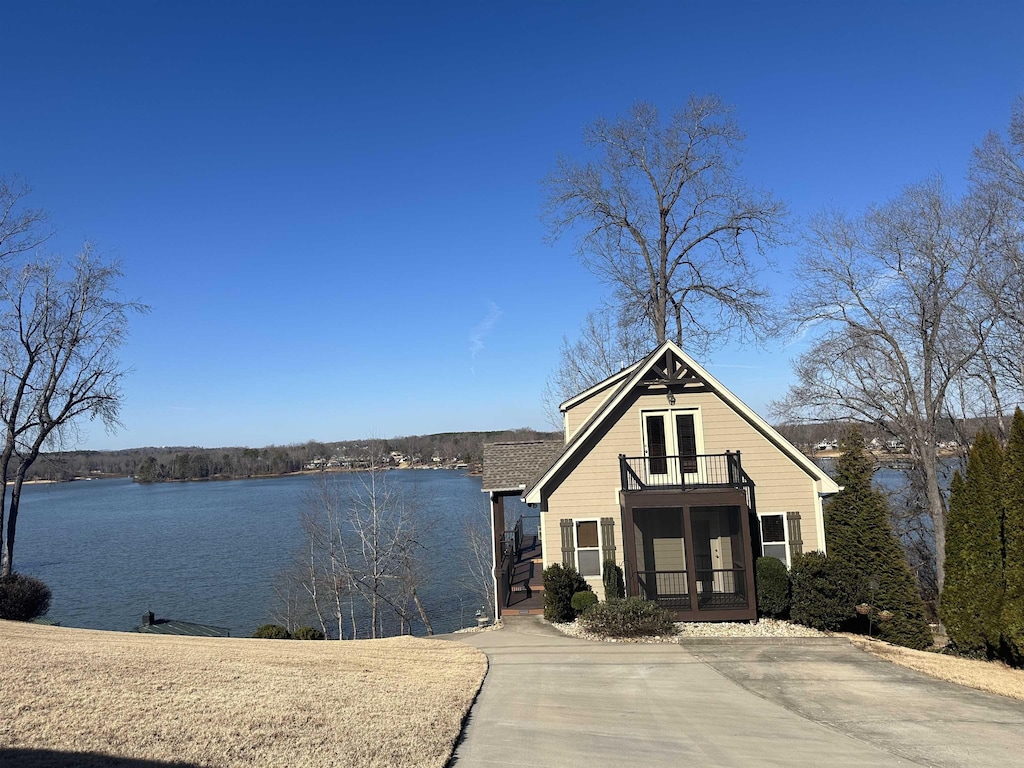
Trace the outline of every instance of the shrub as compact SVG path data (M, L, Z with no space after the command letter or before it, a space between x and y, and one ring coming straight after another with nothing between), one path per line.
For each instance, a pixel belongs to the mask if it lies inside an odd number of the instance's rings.
M917 649L927 648L932 641L918 584L908 566L903 549L891 527L889 502L885 494L873 486L873 458L867 453L860 430L852 427L843 437L841 454L836 465L836 480L844 489L827 500L825 507L825 538L828 544L829 560L842 562L855 573L858 594L856 602L867 601L880 611L891 611L894 618L877 625L878 636L889 642ZM850 629L867 632L870 623L862 619L851 623Z
M325 640L325 635L322 631L311 626L301 626L292 633L292 639L301 640Z
M954 646L966 655L977 657L993 657L1000 651L1000 615L1003 596L1003 553L1002 530L1003 515L1000 483L1003 460L1001 448L993 435L983 430L976 437L970 451L965 476L955 473L951 486L947 520L945 581L941 596L939 615Z
M1002 498L1004 513L1003 531L1005 590L1001 612L1001 625L1003 650L1007 660L1015 666L1024 667L1024 411L1017 407L1013 418L1002 470Z
M581 624L587 631L606 637L636 637L674 634L673 619L669 612L654 602L637 597L594 604L580 619Z
M47 585L39 579L15 573L0 579L0 619L19 621L31 621L44 615L48 612L51 600L51 591Z
M585 591L592 591L590 587L574 567L555 563L543 571L544 599L544 619L553 622L570 622L574 620L577 614L572 605L573 596L578 592Z
M625 597L625 590L623 570L614 560L606 560L603 565L604 571L603 581L605 593L605 600L621 599Z
M582 614L589 608L598 602L597 594L590 590L578 592L574 594L571 601L571 605L577 614Z
M253 634L253 638L266 639L291 639L291 635L285 627L277 624L264 624L257 629Z
M841 561L827 557L818 551L794 555L791 573L791 618L798 623L821 630L836 630L855 616L858 599L858 579L856 571Z
M760 615L772 618L782 617L788 614L790 607L790 580L787 568L779 559L772 557L762 557L757 559L755 564L757 608Z

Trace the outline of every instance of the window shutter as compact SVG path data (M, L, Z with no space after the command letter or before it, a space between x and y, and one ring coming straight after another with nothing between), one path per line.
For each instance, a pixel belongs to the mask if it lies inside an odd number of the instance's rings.
M803 553L803 544L801 536L801 519L799 511L790 511L786 513L788 541L789 539L790 555Z
M602 552L602 569L603 563L609 560L616 561L616 550L614 542L614 519L609 517L600 519L601 530Z
M562 547L562 565L569 566L575 567L575 552L573 532L573 521L570 519L561 519L560 524Z

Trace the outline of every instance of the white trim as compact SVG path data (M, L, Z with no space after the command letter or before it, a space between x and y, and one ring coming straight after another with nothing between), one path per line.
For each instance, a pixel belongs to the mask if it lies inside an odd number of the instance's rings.
M815 499L816 531L818 538L818 551L827 555L827 543L825 537L823 503L823 493L816 488Z
M631 373L642 361L637 361L616 373L561 403L559 407L563 412L571 408L602 390L611 386Z
M840 487L830 477L773 428L678 347L674 342L668 340L641 362L605 381L608 385L627 372L631 372L628 378L624 379L615 393L601 404L586 424L586 429L578 430L567 443L567 448L548 469L523 495L527 503L539 503L542 489L597 429L606 417L639 383L647 372L663 355L665 351L671 351L725 403L747 421L791 460L805 471L817 484L818 493L826 495L837 493Z
M580 574L584 579L591 578L603 578L603 559L601 555L603 551L603 543L602 528L600 518L587 518L571 518L572 522L575 566ZM599 573L595 575L584 575L579 567L579 553L581 548L578 542L578 524L583 522L595 522L597 527L598 544L596 550L598 554ZM586 547L586 551L591 551L596 548Z
M691 414L694 418L695 449L698 456L705 454L703 423L701 406L697 405L683 406L652 407L639 410L640 426L644 457L650 460L646 418L651 415L664 414L667 418L663 420L666 444L666 456L680 456L679 439L675 417L677 415ZM696 473L687 473L688 482L701 474L701 466L698 462ZM676 472L672 472L670 466L668 474L678 474L680 467L676 466Z
M777 516L782 518L783 542L785 546L786 559L785 563L787 568L791 567L792 561L792 555L787 512L781 512L772 511L768 512L758 512L757 517L759 528L758 535L761 545L761 556L766 556L764 551L763 524L763 518L769 516ZM770 544L777 544L781 542L767 542Z

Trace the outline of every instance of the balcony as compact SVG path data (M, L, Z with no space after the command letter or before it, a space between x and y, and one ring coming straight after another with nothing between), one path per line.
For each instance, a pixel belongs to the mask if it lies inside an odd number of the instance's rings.
M661 489L681 490L726 488L745 489L754 485L742 469L739 451L720 454L630 457L619 455L621 488L628 492Z

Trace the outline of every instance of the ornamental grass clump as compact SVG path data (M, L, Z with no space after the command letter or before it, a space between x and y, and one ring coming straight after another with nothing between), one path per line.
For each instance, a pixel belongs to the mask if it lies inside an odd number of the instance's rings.
M614 600L593 605L580 618L580 623L586 631L600 636L621 638L658 636L674 634L675 629L673 619L669 612L654 602L637 597L631 597L621 600Z
M9 576L0 577L0 619L19 621L30 621L45 615L49 610L51 599L51 591L45 583L34 577L13 573Z
M544 617L547 621L562 623L573 621L578 615L572 604L575 593L585 591L591 591L591 588L574 567L555 563L543 571L544 599Z

